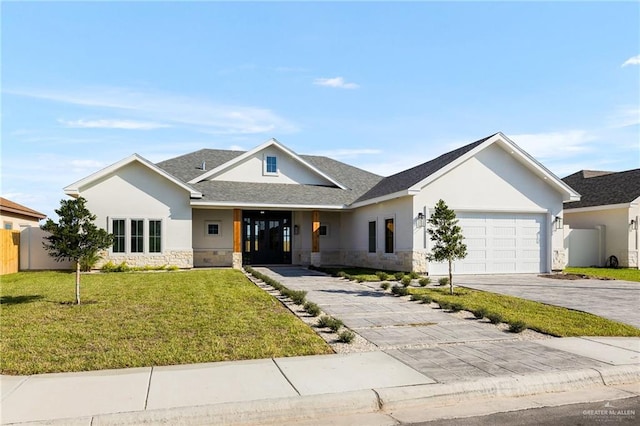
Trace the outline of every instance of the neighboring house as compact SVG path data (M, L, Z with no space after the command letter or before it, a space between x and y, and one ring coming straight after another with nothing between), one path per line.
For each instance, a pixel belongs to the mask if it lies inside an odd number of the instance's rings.
M180 267L231 266L238 268L243 264L284 264L321 265L338 264L439 274L445 272L444 264L427 264L426 256L431 246L424 220L440 198L458 213L470 256L454 265L457 273L494 273L543 272L564 267L563 229L553 226L562 211L563 202L580 199L577 193L500 132L407 170L385 178L326 157L296 154L273 138L248 152L205 149L155 164L135 154L64 188L67 195L86 197L90 209L98 218L98 224L114 234L115 242L105 259L132 265L153 264L172 264Z
M2 229L11 230L19 230L26 227L34 226L38 227L40 220L44 219L46 215L5 198L0 197L0 219L2 223Z
M616 256L621 267L640 267L638 260L639 237L638 224L640 213L640 169L618 172L612 172L583 170L566 177L562 180L582 195L581 201L565 203L564 224L573 230L569 235L569 266L604 266L610 256ZM573 237L574 230L579 230L578 237Z

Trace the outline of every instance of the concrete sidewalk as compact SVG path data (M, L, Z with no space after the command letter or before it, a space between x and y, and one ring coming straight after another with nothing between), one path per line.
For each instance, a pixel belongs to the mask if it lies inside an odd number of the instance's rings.
M2 424L24 423L73 425L128 424L395 424L399 422L422 421L435 413L444 413L455 403L491 398L493 407L513 407L514 402L505 402L499 398L520 397L536 394L534 406L562 401L558 392L578 391L583 401L597 394L603 398L614 399L640 394L640 338L594 338L546 339L521 341L486 324L467 320L400 298L383 295L375 288L334 278L301 268L260 269L290 288L308 290L308 299L318 303L324 311L343 319L346 325L376 344L380 350L356 353L88 372L37 375L25 377L1 376L2 399L0 419ZM556 397L543 396L552 391Z
M2 388L2 424L24 423L74 425L125 424L258 424L313 421L319 424L328 415L381 415L367 418L373 424L395 424L388 421L414 412L427 404L431 407L446 406L454 402L491 397L518 397L554 392L611 388L609 399L640 395L640 368L637 363L627 364L629 352L626 341L617 347L618 358L623 364L591 369L577 369L525 375L512 375L446 383L439 383L381 351L349 354L285 358L76 373L47 374L24 377L1 376L0 381ZM591 345L596 352L602 350L601 343L585 339L582 349Z

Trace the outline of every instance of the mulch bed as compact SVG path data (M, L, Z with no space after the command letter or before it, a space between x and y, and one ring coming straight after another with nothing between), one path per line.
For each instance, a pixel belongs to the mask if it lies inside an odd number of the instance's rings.
M591 276L582 274L568 273L554 273L552 274L547 274L539 275L539 277L555 279L564 280L571 280L588 279L611 280L611 278Z

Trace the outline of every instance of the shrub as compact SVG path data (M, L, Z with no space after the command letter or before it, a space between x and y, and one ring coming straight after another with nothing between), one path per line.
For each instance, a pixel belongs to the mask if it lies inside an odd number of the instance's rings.
M404 272L397 272L393 274L395 275L394 276L395 280L400 281L404 276L405 275Z
M438 285L441 286L445 286L449 284L449 278L447 277L442 277L438 279Z
M427 277L423 278L422 278L418 281L420 286L424 287L431 283L431 279Z
M458 312L464 309L464 305L463 305L460 303L452 303L450 307L450 310L454 312Z
M520 333L526 329L527 325L524 321L518 320L510 322L509 323L509 331L515 333Z
M329 325L328 327L334 332L336 332L343 326L343 322L341 320L334 318L332 318L332 320Z
M343 343L347 343L348 344L352 342L355 337L355 333L349 330L342 330L338 335L338 341Z
M303 306L306 312L310 315L314 317L317 317L320 313L320 309L318 305L312 302L307 301Z
M179 269L180 268L176 265L170 265L166 267L166 270L171 271L175 271Z
M384 282L380 284L380 287L384 290L388 290L390 287L390 283L388 282Z
M431 296L426 294L423 294L421 297L421 302L427 304L431 303L433 300Z
M486 315L486 318L493 324L497 324L503 322L503 316L497 313L490 313Z
M317 322L318 327L322 328L326 328L330 322L332 318L330 316L322 315L318 320L318 324Z
M377 271L376 274L376 275L380 281L384 281L387 280L389 275L385 272L381 271Z
M348 277L347 276L347 275L344 271L340 271L337 273L337 277L344 278Z
M392 293L399 296L405 296L409 294L408 288L397 285L394 285L391 289Z
M473 311L475 318L480 319L484 318L488 313L487 309L483 307L482 307Z
M330 328L332 331L337 332L337 331L343 324L344 323L340 320L332 317L324 315L324 316L320 317L318 321L318 327L323 328Z
M451 309L451 302L441 301L443 302L438 302L438 305L440 305L440 309L444 309L448 310Z
M115 272L116 266L112 261L108 261L108 262L104 264L101 268L101 271L107 273L111 272Z
M417 272L413 271L411 271L409 275L410 278L413 279L418 279L420 276Z
M422 299L422 295L414 293L412 293L410 299L412 301L421 301Z
M350 281L354 280L354 277L352 275L345 273L344 278Z
M410 276L403 276L401 280L401 282L404 287L408 287L411 283L412 280Z
M282 295L287 297L291 299L295 305L303 305L305 301L305 298L307 293L306 291L298 290L292 290L284 288L281 292Z
M80 267L81 271L86 272L90 272L93 268L101 258L101 256L96 252L94 252L86 255L79 259Z

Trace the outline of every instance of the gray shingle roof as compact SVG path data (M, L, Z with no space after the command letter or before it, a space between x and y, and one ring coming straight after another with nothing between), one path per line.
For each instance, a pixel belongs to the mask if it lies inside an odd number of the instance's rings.
M629 203L640 197L640 168L621 172L609 172L582 170L566 177L561 180L581 194L581 200L576 202L565 203L564 208L569 209L607 205Z
M437 158L407 170L385 178L327 157L320 156L300 155L302 159L343 185L348 189L325 186L238 182L224 181L203 181L190 186L203 193L203 202L308 205L332 205L336 206L349 205L359 201L365 201L407 189L454 161L495 135L494 134L442 155ZM185 183L205 173L201 166L204 161L207 170L211 170L243 154L243 151L204 149L158 163L156 165Z
M356 202L369 200L398 192L409 188L431 175L462 156L495 135L494 134L484 138L450 152L444 154L432 160L396 174L385 178L359 198Z
M230 202L266 204L317 205L348 205L383 178L380 176L326 157L302 155L299 157L348 188L345 190L340 188L311 185L273 184L252 183L223 181L205 181L190 185L194 188L203 193L202 201L226 203ZM201 168L203 161L206 165L206 170L211 170L243 154L243 151L236 151L204 149L198 151L161 162L156 165L182 181L187 182L205 173Z

